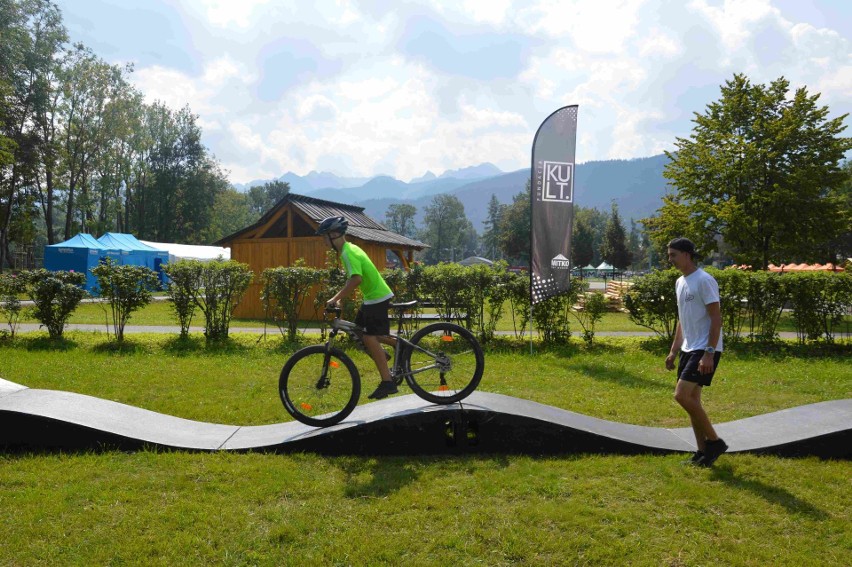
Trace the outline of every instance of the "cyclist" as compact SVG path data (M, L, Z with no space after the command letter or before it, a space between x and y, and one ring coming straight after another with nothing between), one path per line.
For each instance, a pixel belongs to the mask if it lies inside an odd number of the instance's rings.
M393 346L395 342L390 336L390 323L388 313L389 306L393 293L369 257L360 247L347 241L345 235L348 228L348 222L343 216L333 216L322 220L315 234L324 236L326 245L335 250L341 258L348 279L344 287L326 302L329 307L339 307L341 300L350 296L357 287L361 290L364 300L354 322L366 330L362 340L367 352L374 362L381 376L381 381L375 391L367 397L374 399L381 399L398 392L397 385L392 379L388 364L388 356L381 343Z

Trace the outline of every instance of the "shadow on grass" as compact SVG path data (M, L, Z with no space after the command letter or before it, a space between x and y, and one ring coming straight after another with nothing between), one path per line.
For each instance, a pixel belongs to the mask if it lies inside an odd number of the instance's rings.
M192 356L200 354L217 355L229 355L249 352L253 350L253 345L246 344L245 342L231 337L207 341L203 336L193 335L183 337L178 335L169 337L161 343L163 351L173 356Z
M393 493L417 480L423 470L430 470L430 465L436 465L451 472L466 471L473 475L477 467L473 465L477 461L487 461L492 469L504 469L511 465L511 457L507 455L466 455L460 456L416 457L344 457L337 462L346 476L346 486L344 493L347 498L381 498Z
M712 468L712 479L719 480L732 487L742 490L747 490L773 504L779 505L794 514L803 515L816 520L826 520L830 517L826 512L799 498L783 488L771 485L756 479L735 474L730 465L724 464Z
M419 476L418 467L404 459L394 458L347 458L340 461L340 467L346 475L346 486L344 493L347 498L383 497L395 492L416 480Z
M636 373L628 371L624 369L616 369L608 367L602 364L584 363L571 367L575 370L593 379L605 381L629 387L666 391L672 391L673 385L669 383L662 383L642 376Z
M53 339L46 335L40 335L34 336L28 334L24 336L18 336L14 339L11 338L0 341L0 345L23 349L29 351L67 351L79 348L79 343L71 339L63 337Z
M141 353L148 353L152 351L152 345L145 342L125 338L122 342L114 339L99 343L92 347L92 352L100 354L125 354L129 355Z

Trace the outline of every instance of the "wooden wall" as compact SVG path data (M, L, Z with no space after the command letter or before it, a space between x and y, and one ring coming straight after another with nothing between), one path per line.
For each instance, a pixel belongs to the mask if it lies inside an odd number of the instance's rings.
M324 267L327 248L322 237L301 237L299 238L276 238L240 239L227 244L231 250L231 259L248 264L255 274L253 282L242 300L235 310L234 316L238 318L264 318L264 312L260 295L262 287L261 274L265 269L291 265L299 258L304 258L306 265L320 268ZM386 246L352 238L352 242L362 248L380 271L386 267ZM304 320L314 318L313 295L306 300L300 315Z

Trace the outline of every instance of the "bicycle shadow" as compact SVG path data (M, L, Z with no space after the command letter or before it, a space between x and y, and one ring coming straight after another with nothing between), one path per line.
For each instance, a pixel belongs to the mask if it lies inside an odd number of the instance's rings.
M741 475L737 475L729 464L721 464L712 468L712 479L721 481L734 488L748 491L763 498L769 503L781 506L791 513L803 515L816 520L825 520L830 518L829 514L781 487L771 485L753 478L747 478Z
M430 471L429 465L437 464L459 470L474 469L471 464L473 460L486 460L493 463L493 468L504 468L509 466L510 462L506 456L500 455L487 456L479 455L467 455L462 457L454 456L441 456L417 458L409 457L351 457L340 459L337 464L346 476L345 497L354 499L363 498L383 498L419 480L422 471Z

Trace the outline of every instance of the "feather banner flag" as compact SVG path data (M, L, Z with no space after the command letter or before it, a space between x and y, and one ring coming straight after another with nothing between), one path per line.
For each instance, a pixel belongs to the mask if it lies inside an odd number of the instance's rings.
M575 157L578 105L572 105L558 109L545 119L539 128L533 141L531 172L531 256L530 291L532 305L567 291L570 287L571 257L571 240L573 220Z

